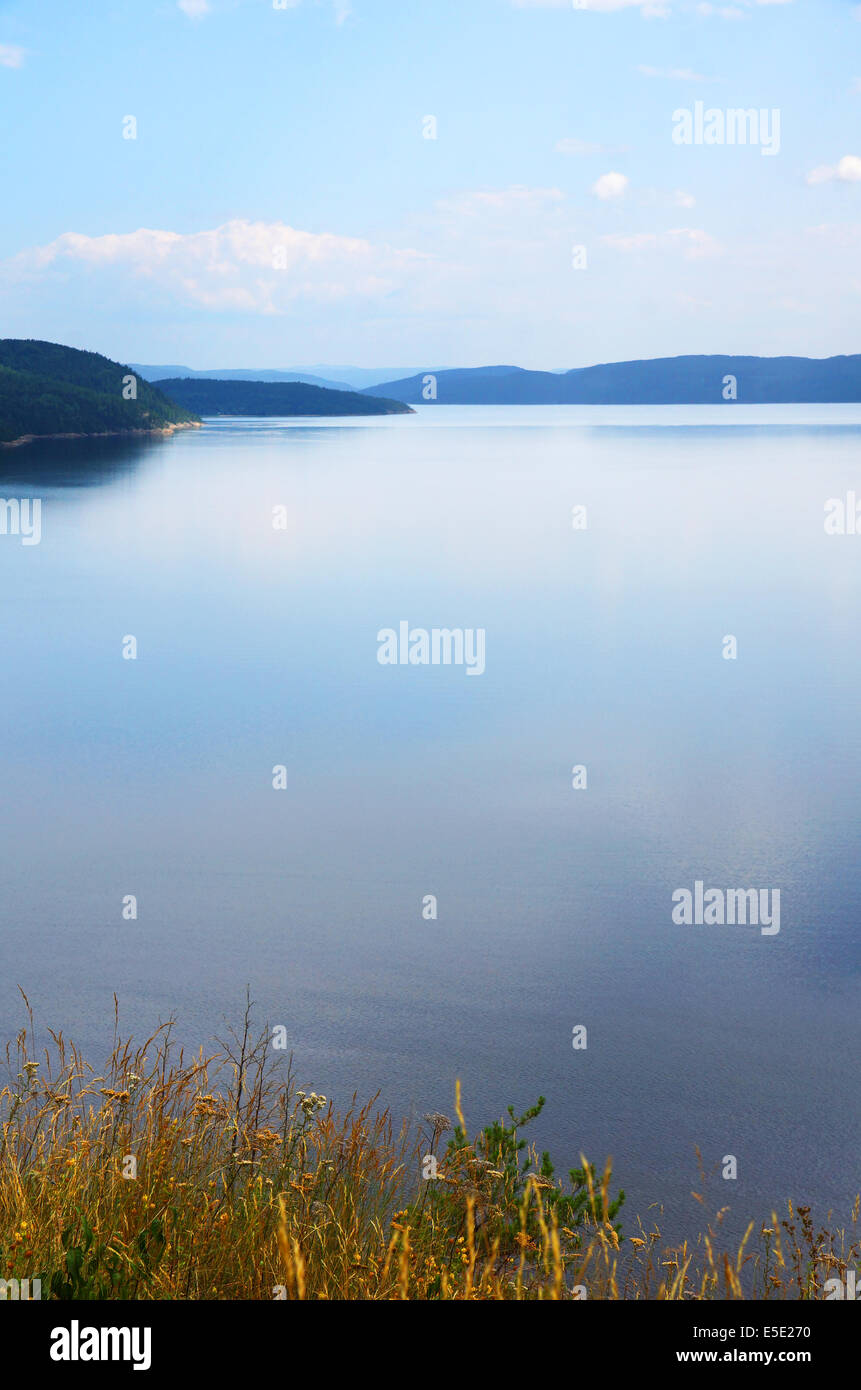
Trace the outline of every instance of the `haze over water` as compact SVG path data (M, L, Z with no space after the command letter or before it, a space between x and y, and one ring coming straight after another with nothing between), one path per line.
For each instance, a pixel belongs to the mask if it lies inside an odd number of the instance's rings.
M6 734L2 801L4 937L0 1023L8 1039L24 1021L19 983L43 1026L61 1030L98 1061L111 1043L115 991L123 1028L140 1036L174 1012L183 1041L199 1044L240 1019L247 982L261 1021L286 1025L300 1078L341 1105L378 1091L397 1117L451 1109L457 1076L472 1126L548 1096L535 1136L561 1169L612 1154L627 1221L660 1200L673 1227L701 1218L695 1144L712 1174L706 1210L730 1204L733 1220L765 1217L789 1196L847 1217L859 1174L859 665L857 614L861 536L825 534L825 502L860 488L861 407L434 407L373 421L216 421L164 441L67 441L0 452L0 493L43 500L41 545L0 535L1 681ZM477 678L457 666L380 666L376 633L405 620L413 627L484 628L487 670ZM781 889L781 931L672 923L672 892L707 887ZM722 1182L718 1165L725 1154L738 1157L739 1180ZM589 790L572 790L573 765L587 765ZM121 919L124 895L137 895L138 921ZM587 506L588 529L572 530L573 506ZM287 790L272 790L274 765L287 765ZM426 894L438 897L438 921L421 917ZM722 659L724 635L737 636L738 660ZM571 1048L576 1024L588 1026L588 1049ZM121 659L127 634L138 638L138 660ZM287 507L287 530L272 529L273 507Z

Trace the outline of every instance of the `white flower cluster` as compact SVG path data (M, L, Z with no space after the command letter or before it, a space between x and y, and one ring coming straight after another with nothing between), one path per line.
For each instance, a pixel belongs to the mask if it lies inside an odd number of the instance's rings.
M303 1091L298 1091L297 1096L300 1107L306 1117L312 1117L318 1110L322 1110L327 1105L327 1099L325 1095L319 1095L313 1092L308 1094Z

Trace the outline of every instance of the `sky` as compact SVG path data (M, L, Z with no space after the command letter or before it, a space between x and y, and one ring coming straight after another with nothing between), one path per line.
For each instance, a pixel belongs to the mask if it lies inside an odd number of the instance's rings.
M104 353L123 362L179 363L196 368L401 363L415 368L506 363L556 370L593 363L694 352L823 355L861 351L861 6L842 0L271 0L0 0L0 191L0 336L44 338ZM757 128L729 117L734 110L757 112Z

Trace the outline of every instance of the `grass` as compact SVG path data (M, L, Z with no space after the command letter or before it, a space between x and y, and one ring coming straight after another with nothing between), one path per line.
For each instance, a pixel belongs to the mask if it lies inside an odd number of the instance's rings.
M10 1082L0 1092L0 1279L42 1279L42 1299L573 1299L812 1299L825 1297L825 1281L861 1264L858 1199L845 1226L816 1229L809 1207L787 1204L787 1217L750 1225L739 1248L726 1249L721 1211L681 1245L667 1245L655 1223L636 1220L624 1233L618 1218L625 1194L612 1195L609 1162L600 1173L585 1159L560 1183L546 1154L539 1156L522 1135L545 1102L470 1135L456 1095L456 1121L429 1115L419 1135L397 1126L373 1101L337 1113L325 1098L298 1090L289 1059L273 1050L269 1030L254 1034L249 1005L240 1031L214 1044L212 1055L189 1058L174 1044L169 1023L137 1047L116 1035L112 1056L98 1074L59 1033L38 1057L32 1055L33 1019L6 1051Z

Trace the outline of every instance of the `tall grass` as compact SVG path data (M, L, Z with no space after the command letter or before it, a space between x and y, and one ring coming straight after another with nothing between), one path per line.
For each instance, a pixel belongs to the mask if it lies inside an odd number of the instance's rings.
M0 1093L0 1279L42 1279L42 1297L104 1299L677 1299L822 1298L824 1282L861 1261L857 1199L846 1226L815 1229L809 1207L788 1205L786 1217L750 1226L739 1248L726 1248L720 1213L682 1245L667 1245L656 1224L636 1221L623 1233L617 1220L620 1199L612 1197L610 1163L600 1173L584 1158L565 1189L520 1133L541 1106L470 1135L456 1096L457 1123L433 1114L418 1135L398 1126L372 1101L337 1112L325 1098L299 1091L290 1064L273 1052L268 1032L253 1033L249 1008L239 1032L217 1042L211 1054L188 1057L172 1040L172 1024L160 1028L139 1047L118 1036L107 1064L98 1073L60 1033L34 1057L32 1017L6 1051L9 1080Z

